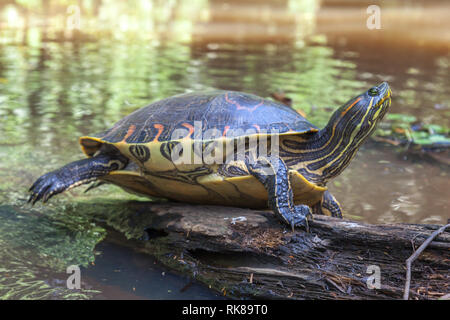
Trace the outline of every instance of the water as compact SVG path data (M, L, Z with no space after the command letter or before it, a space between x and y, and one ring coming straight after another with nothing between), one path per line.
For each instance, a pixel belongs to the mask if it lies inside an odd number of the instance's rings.
M397 11L395 6L386 12L388 29L377 34L342 24L335 28L334 18L337 13L355 17L351 8L339 12L326 1L317 13L317 25L294 19L295 2L277 2L262 9L261 18L251 16L252 3L232 2L225 8L215 0L208 3L209 19L201 18L191 25L189 40L172 36L178 27L164 28L156 24L160 37L124 36L92 35L88 41L43 41L43 31L34 27L29 30L24 43L21 30L0 29L0 199L3 208L0 212L4 226L14 226L25 231L34 221L23 213L30 209L23 206L26 190L35 178L66 163L83 157L77 142L79 136L98 132L108 128L125 115L153 101L184 92L214 88L244 91L266 97L274 92L283 91L293 99L295 108L302 110L312 122L319 126L324 125L333 109L373 85L385 80L390 83L394 96L390 112L414 115L423 122L450 126L450 54L444 26L410 16L414 24L405 29L408 21L393 25L392 19L406 19L404 13ZM392 147L368 142L360 151L349 167L328 186L343 206L348 218L373 223L445 223L449 217L448 168L429 162L408 158ZM153 270L153 262L108 242L95 246L98 236L84 239L89 249L80 253L78 263L94 260L93 249L104 251L86 270L88 287L102 292L86 293L88 298L108 298L112 297L136 299L193 298L217 298L215 294L194 285L184 295L178 291L188 282L184 277L172 275L161 278L161 269ZM15 232L16 238L4 236L0 261L6 262L11 248L24 254L14 266L23 264L33 252L21 248L35 248L35 239L24 240L19 246L20 232ZM85 231L63 227L41 215L42 205L35 212L37 221L50 228L46 236L68 232L75 236L93 230L87 223ZM65 256L58 261L70 261L59 243L52 251L42 246L38 254ZM82 190L75 190L60 196L63 203L81 195ZM126 198L130 196L113 188L102 196ZM53 270L55 265L40 265L36 270ZM58 33L48 30L47 38L58 39ZM439 17L440 11L426 6L430 13ZM24 275L8 263L10 273ZM366 23L349 17L348 23ZM301 25L307 37L298 36ZM438 6L446 6L445 2L432 2ZM141 261L124 265L122 261ZM43 280L36 271L34 279ZM269 30L265 23L268 18L271 22ZM134 290L130 283L140 283ZM101 196L101 189L93 195Z
M155 260L145 254L132 251L128 248L117 245L110 242L103 242L95 248L103 253L95 260L95 266L84 269L82 273L86 282L84 285L88 285L103 292L93 298L99 299L128 299L132 300L145 299L175 299L179 300L190 299L223 299L222 295L212 293L207 287L190 280L190 278L179 275L169 271Z

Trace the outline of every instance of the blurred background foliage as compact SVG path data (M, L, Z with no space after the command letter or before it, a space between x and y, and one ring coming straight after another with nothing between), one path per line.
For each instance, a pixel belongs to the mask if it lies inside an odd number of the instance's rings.
M294 102L293 107L302 111L319 126L325 124L332 109L368 87L384 80L389 81L395 90L396 101L391 112L416 116L416 121L439 129L432 132L422 125L411 128L385 127L377 133L403 143L415 138L419 144L448 143L449 108L448 104L449 68L448 45L450 39L448 22L445 18L446 1L381 1L383 22L382 30L368 30L366 26L368 1L330 0L219 1L215 0L138 0L124 1L102 0L3 0L0 5L0 116L0 128L8 133L0 138L16 144L28 137L36 145L38 139L48 146L61 146L58 138L66 134L73 136L102 130L133 110L153 100L186 91L216 88L248 91L268 97L274 92L285 92ZM420 135L413 129L421 127Z

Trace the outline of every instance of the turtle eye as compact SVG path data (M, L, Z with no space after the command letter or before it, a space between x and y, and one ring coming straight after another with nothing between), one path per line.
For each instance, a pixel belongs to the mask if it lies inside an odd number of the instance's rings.
M368 94L371 96L375 96L379 94L379 91L377 87L374 87L368 90Z

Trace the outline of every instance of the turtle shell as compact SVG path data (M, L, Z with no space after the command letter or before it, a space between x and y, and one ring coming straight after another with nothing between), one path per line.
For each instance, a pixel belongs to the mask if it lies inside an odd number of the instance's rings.
M172 146L182 142L184 151L193 147L198 139L202 139L202 145L206 141L203 134L197 137L196 123L201 122L201 130L216 129L219 133L217 140L227 141L231 129L233 138L242 136L279 134L284 135L298 135L317 132L317 128L288 106L245 93L228 91L213 91L204 93L191 93L176 96L156 102L136 111L119 121L110 129L97 135L81 137L80 143L85 154L90 157L94 155L104 144L113 146L131 160L130 165L122 170L114 171L101 179L114 184L128 191L153 197L161 197L183 202L224 205L255 208L263 208L267 206L267 192L262 184L251 175L235 176L223 175L219 170L220 165L190 162L176 165L170 156ZM308 181L295 170L291 170L289 174L295 202L311 205L320 201L325 188L313 184ZM174 134L177 129L182 129L186 136L174 138Z
M153 142L171 141L175 129L184 129L188 134L192 134L196 122L200 122L202 131L213 129L219 130L224 136L229 131L238 136L240 131L244 135L249 129L258 132L277 132L281 134L299 134L318 131L318 129L293 109L280 103L269 100L250 94L232 91L211 91L203 93L191 93L179 95L155 102L132 113L121 120L108 130L90 137L82 137L80 141L84 151L89 157L100 147L93 140L102 143L106 142L114 144L120 142L124 142L128 144L140 144ZM192 135L191 139L196 139L196 135Z

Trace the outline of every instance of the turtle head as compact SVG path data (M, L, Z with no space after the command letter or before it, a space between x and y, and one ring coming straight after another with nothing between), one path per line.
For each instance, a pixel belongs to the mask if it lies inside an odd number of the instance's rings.
M333 114L326 128L331 135L336 135L342 137L341 143L348 149L357 149L361 144L373 131L376 127L379 121L383 118L389 107L391 102L391 90L388 83L384 82L379 85L371 88L365 92L351 99L337 110Z
M320 155L314 156L318 159L307 166L310 176L315 175L321 183L325 183L330 179L335 177L345 169L361 145L370 135L374 130L389 108L391 101L391 90L388 83L384 82L379 85L371 88L365 92L351 99L346 103L334 112L326 127L320 131L316 145L318 146L322 145Z

